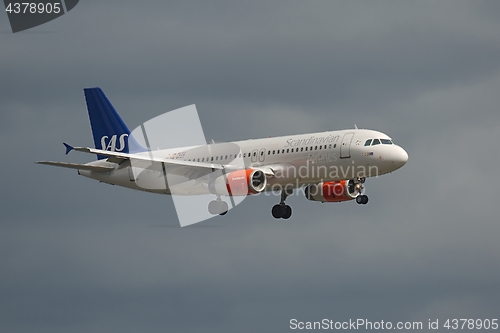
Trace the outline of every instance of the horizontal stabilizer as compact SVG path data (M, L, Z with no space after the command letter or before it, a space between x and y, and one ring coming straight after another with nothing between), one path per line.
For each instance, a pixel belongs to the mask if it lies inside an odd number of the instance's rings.
M73 151L73 147L70 145L66 143L63 143L66 149L66 154L65 152L66 156L72 149Z
M113 167L99 166L90 165L60 162L46 161L38 161L37 164L41 164L55 166L73 169L86 170L92 171L101 172L109 171L114 169Z

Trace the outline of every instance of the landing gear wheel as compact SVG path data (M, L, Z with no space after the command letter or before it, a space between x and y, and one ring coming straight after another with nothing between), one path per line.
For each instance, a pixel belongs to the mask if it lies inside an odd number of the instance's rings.
M213 215L217 215L219 212L219 202L215 200L212 201L211 200L208 206L208 209L209 213Z
M282 218L285 212L285 210L283 206L279 204L272 206L272 216L277 219Z
M363 204L367 204L369 200L367 195L363 195L364 199L363 200Z
M285 201L287 197L293 194L293 190L284 188L281 192L281 200L279 204L273 206L272 210L272 214L274 218L278 219L280 218L287 219L291 217L292 211L291 207L285 204Z
M228 205L225 201L219 200L214 200L209 202L208 209L209 213L213 215L224 215L227 213L228 209Z
M292 214L292 210L290 206L289 205L285 205L284 208L284 214L282 216L283 219L287 219L290 218Z
M286 219L290 218L292 214L292 210L290 206L281 204L276 204L278 205L274 205L272 209L272 213L273 217L277 219L281 218Z
M368 200L368 196L364 195L360 195L356 197L356 202L359 204L367 204L369 199Z
M223 216L223 215L227 214L228 210L228 205L225 201L221 201L220 204L220 211L219 215Z

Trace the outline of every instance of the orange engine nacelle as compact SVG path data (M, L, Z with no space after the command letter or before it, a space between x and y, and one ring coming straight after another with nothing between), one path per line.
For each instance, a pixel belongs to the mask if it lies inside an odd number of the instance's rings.
M214 194L230 196L243 196L260 193L264 190L267 184L267 180L265 174L260 170L249 169L245 170L239 170L231 172L225 175L219 176L208 184L209 191Z
M324 202L338 202L351 200L356 198L359 194L356 188L356 184L351 180L345 180L341 181L327 182L323 182L316 184L308 185L305 189L305 195L308 200Z

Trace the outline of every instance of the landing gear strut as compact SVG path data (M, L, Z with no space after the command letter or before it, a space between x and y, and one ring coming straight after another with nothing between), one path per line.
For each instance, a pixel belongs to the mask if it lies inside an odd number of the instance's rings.
M367 204L369 200L367 195L362 194L362 193L364 189L364 184L366 179L363 177L361 178L356 179L355 184L355 188L358 193L358 195L356 198L356 202L359 204Z
M285 204L285 201L287 197L293 193L293 191L284 189L281 192L281 200L279 204L273 206L272 209L272 216L277 219L281 218L286 219L290 218L292 214L292 210L290 206Z
M227 214L228 210L228 205L225 201L221 200L220 196L217 196L217 199L210 202L208 206L208 210L210 214L217 215L222 215L220 216Z

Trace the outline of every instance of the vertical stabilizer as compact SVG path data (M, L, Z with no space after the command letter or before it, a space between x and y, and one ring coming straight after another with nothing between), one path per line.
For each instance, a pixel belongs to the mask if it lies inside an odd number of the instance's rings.
M100 88L95 88L86 88L84 91L90 122L94 140L95 148L105 150L129 153L134 153L147 150L133 138L129 129L106 96ZM105 156L98 155L98 159L103 159Z

